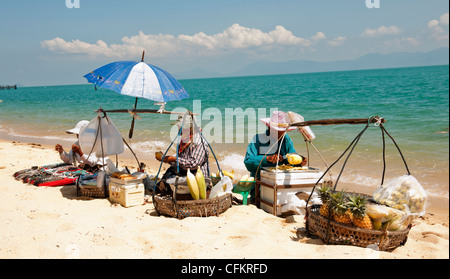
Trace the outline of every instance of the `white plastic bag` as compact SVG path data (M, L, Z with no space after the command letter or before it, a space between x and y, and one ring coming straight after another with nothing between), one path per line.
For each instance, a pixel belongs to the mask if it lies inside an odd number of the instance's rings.
M375 201L393 208L401 210L407 214L422 216L425 212L427 195L423 188L416 178L411 175L404 175L390 181L376 190L373 194L373 197Z
M107 157L105 156L120 154L124 152L124 145L122 136L110 118L106 114L103 118L99 112L98 116L91 120L87 126L80 130L79 136L79 140L80 146L84 153L88 154L92 151L97 157ZM100 120L100 126L99 124L99 118ZM101 134L100 132L100 128L101 126Z
M304 215L305 213L306 202L305 201L300 199L295 195L291 195L288 200L286 204L284 204L281 208L281 213L289 212L293 212L299 215Z
M209 197L210 198L214 198L218 196L220 196L226 193L231 193L233 188L233 184L230 177L226 176L221 176L221 180L215 185L213 187L211 190Z

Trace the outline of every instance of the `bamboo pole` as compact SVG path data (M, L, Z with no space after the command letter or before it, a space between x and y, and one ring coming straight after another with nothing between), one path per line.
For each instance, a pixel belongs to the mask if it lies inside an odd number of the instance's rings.
M115 110L103 110L104 112L109 113L152 113L169 114L184 115L185 113L186 112L182 112L164 111L158 112L158 110L150 109L131 109L133 110L127 109L117 109ZM192 115L200 115L197 113L192 113Z
M327 125L348 124L360 124L375 123L379 122L380 123L386 123L385 119L378 116L374 116L374 117L367 118L347 119L331 119L315 120L300 122L294 123L289 126L294 127L313 126L316 125Z

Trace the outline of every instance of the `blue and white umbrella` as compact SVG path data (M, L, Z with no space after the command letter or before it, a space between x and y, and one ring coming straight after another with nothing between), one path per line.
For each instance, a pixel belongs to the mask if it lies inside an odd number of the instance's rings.
M169 101L185 99L189 97L187 92L183 87L172 75L160 68L143 62L145 51L143 53L141 62L129 61L120 61L107 64L85 75L84 76L89 83L93 83L97 87L109 89L121 94L136 97L134 108L136 110L138 98L143 98L162 103L161 112L165 103ZM130 131L129 138L131 138L133 133L134 121L136 116L134 113Z
M172 76L164 70L152 65L143 62L123 61L119 61L108 64L97 69L89 73L84 76L88 82L92 83L101 88L109 89L124 95L127 95L139 98L143 98L159 102L165 102L175 100L179 100L190 97L181 84Z

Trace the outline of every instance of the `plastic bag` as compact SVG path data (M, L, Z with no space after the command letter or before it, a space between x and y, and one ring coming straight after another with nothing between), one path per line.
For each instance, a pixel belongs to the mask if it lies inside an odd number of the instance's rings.
M427 194L417 179L410 175L405 175L390 181L376 190L373 194L373 199L377 202L402 211L409 215L421 216L425 214Z
M403 230L407 228L411 223L414 216L406 213L400 210L388 207L388 206L377 204L368 203L366 207L366 212L373 221L373 225L375 230L382 230L386 229L390 231Z
M211 190L209 197L210 198L214 198L218 196L220 196L226 193L231 193L233 188L233 184L231 178L227 176L221 176L221 180L216 184L215 184Z
M117 128L108 116L106 114L103 118L99 112L98 116L91 120L89 124L85 127L80 130L79 136L79 140L80 146L84 153L88 154L92 151L97 157L105 157L111 155L120 154L124 152L124 147L123 138ZM101 127L101 132L100 134L99 127ZM99 123L99 118L100 120L100 126Z
M113 164L112 160L108 159L106 161L106 172L108 175L112 175L114 172L118 172L119 171L116 167L114 163Z
M284 204L281 208L281 213L292 212L293 212L300 215L304 215L305 213L306 202L303 200L299 199L296 195L291 195L293 196L290 196L286 204Z

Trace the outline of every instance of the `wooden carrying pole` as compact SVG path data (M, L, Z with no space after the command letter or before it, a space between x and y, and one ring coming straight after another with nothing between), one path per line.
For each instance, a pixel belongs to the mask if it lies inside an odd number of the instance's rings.
M152 113L171 114L183 115L186 113L184 112L179 112L165 111L161 111L150 109L117 109L115 110L104 110L104 112L111 113ZM192 113L192 115L200 115L197 113Z
M293 127L313 126L318 125L326 125L347 124L357 124L378 123L386 123L385 119L378 116L374 116L369 118L347 119L332 119L316 120L300 122L294 123L289 126Z

